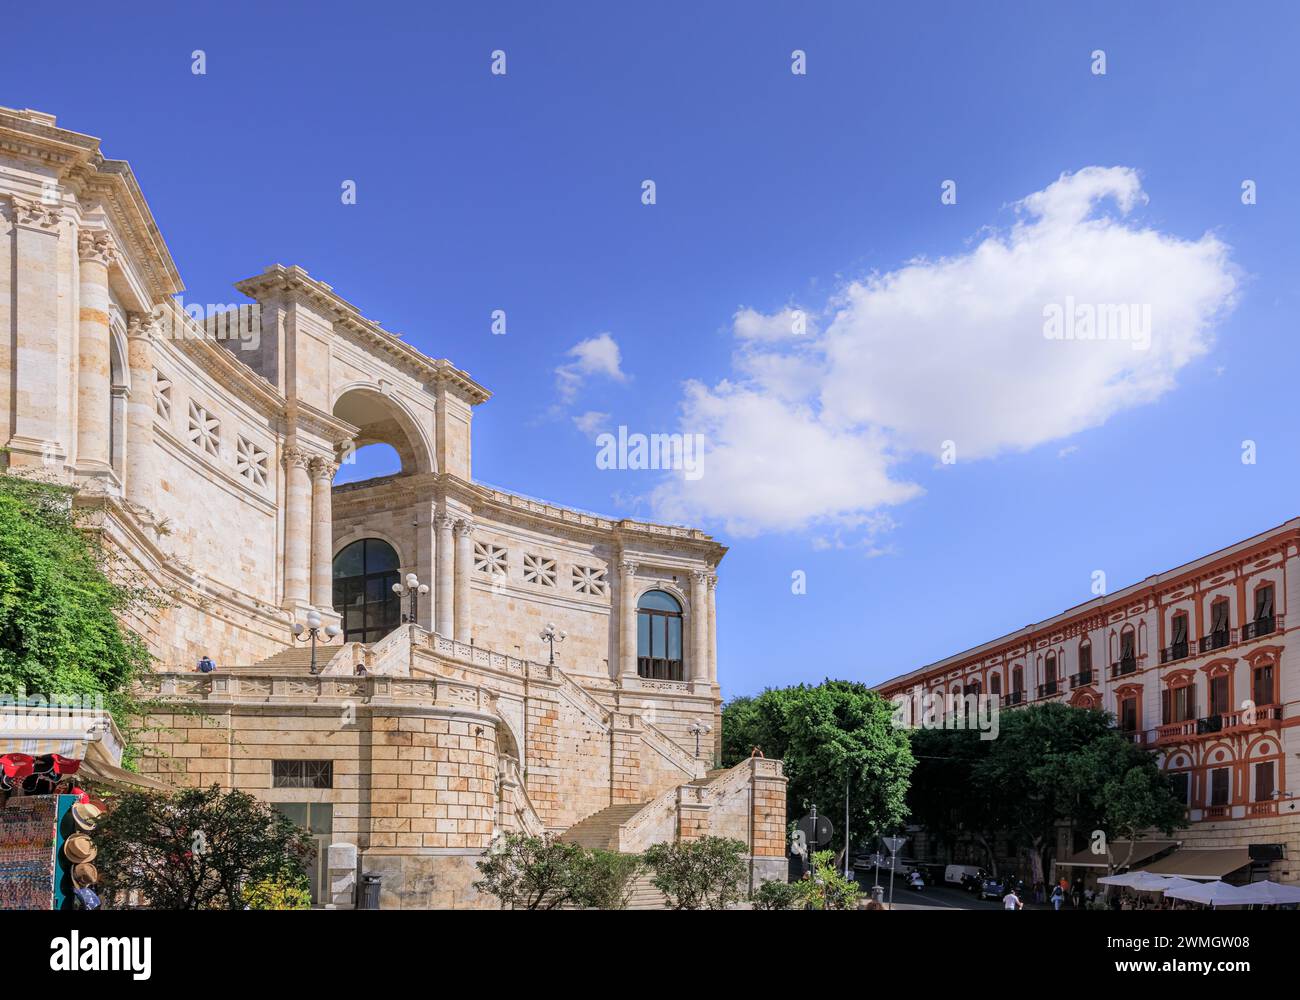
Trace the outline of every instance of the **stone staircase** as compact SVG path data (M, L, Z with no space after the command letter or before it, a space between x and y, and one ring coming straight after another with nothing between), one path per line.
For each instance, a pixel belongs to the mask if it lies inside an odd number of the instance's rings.
M242 674L277 674L301 672L306 673L310 670L311 658L310 644L300 644L282 650L251 665L234 666L229 668L219 665L219 669ZM317 647L317 670L321 670L338 651L337 647Z
M576 844L587 849L618 850L618 829L639 812L648 803L611 805L585 818L561 834L560 840Z
M626 909L633 910L660 910L669 908L665 896L651 883L652 874L642 871L633 879Z

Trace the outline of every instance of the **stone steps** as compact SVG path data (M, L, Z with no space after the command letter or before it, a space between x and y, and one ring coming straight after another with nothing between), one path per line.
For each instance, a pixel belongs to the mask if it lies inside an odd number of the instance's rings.
M611 805L587 817L564 832L559 839L590 849L617 850L617 839L619 827L627 822L648 803L639 803Z
M642 871L632 882L632 888L626 908L630 910L660 910L669 908L665 896L651 883L652 874Z

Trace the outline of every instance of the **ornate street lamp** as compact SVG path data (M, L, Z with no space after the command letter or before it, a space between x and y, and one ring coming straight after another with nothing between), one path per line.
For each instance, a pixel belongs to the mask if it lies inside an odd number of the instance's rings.
M399 582L392 585L392 591L400 597L409 594L409 612L403 618L404 623L418 624L418 597L429 593L429 585L420 583L415 573L408 573L405 580L405 584Z
M554 666L555 662L554 648L556 643L562 643L568 635L564 630L557 630L554 623L548 623L545 627L539 634L541 639L549 643L550 653L549 664Z
M711 725L696 720L692 722L687 730L695 736L695 757L700 758L700 739L701 735L710 733L712 729Z
M329 643L340 634L341 630L335 625L331 624L321 629L322 619L318 612L311 610L306 617L306 626L296 622L293 626L293 633L298 641L311 641L311 655L310 674L317 675L316 645L319 637L323 634L324 638L319 639L324 643Z

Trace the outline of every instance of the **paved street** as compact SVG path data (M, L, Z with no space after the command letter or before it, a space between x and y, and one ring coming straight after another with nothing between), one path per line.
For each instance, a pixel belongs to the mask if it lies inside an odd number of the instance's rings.
M899 876L894 887L894 908L900 910L940 910L945 909L968 910L997 910L1002 908L1001 900L981 900L966 892L948 885L927 886L918 892L909 888L905 879ZM859 873L859 881L864 893L869 897L873 871L867 874ZM886 903L889 897L889 874L882 870L880 874L880 883L885 889ZM1026 900L1026 909L1051 909L1045 905L1036 905Z

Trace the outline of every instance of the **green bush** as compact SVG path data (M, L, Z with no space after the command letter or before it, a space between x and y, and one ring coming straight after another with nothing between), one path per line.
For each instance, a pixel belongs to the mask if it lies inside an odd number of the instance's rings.
M584 886L585 905L593 908L613 910L625 909L632 890L633 880L642 867L643 861L637 856L602 850L586 851L584 862L586 869L581 881Z
M284 877L273 877L260 880L245 889L244 897L247 907L252 910L300 910L309 909L311 904L309 886L306 879L292 879Z
M743 842L727 838L705 837L688 843L663 843L654 845L645 852L644 860L654 873L652 883L668 898L671 908L685 910L708 909L724 909L744 898L742 885L747 873L745 859L746 847Z
M804 905L803 894L798 884L793 884L783 881L768 881L763 883L751 897L754 910L786 910L800 908Z
M856 908L860 890L856 882L843 876L835 867L833 854L830 850L813 854L813 867L811 873L798 883L804 903L809 909L822 910L847 910Z

